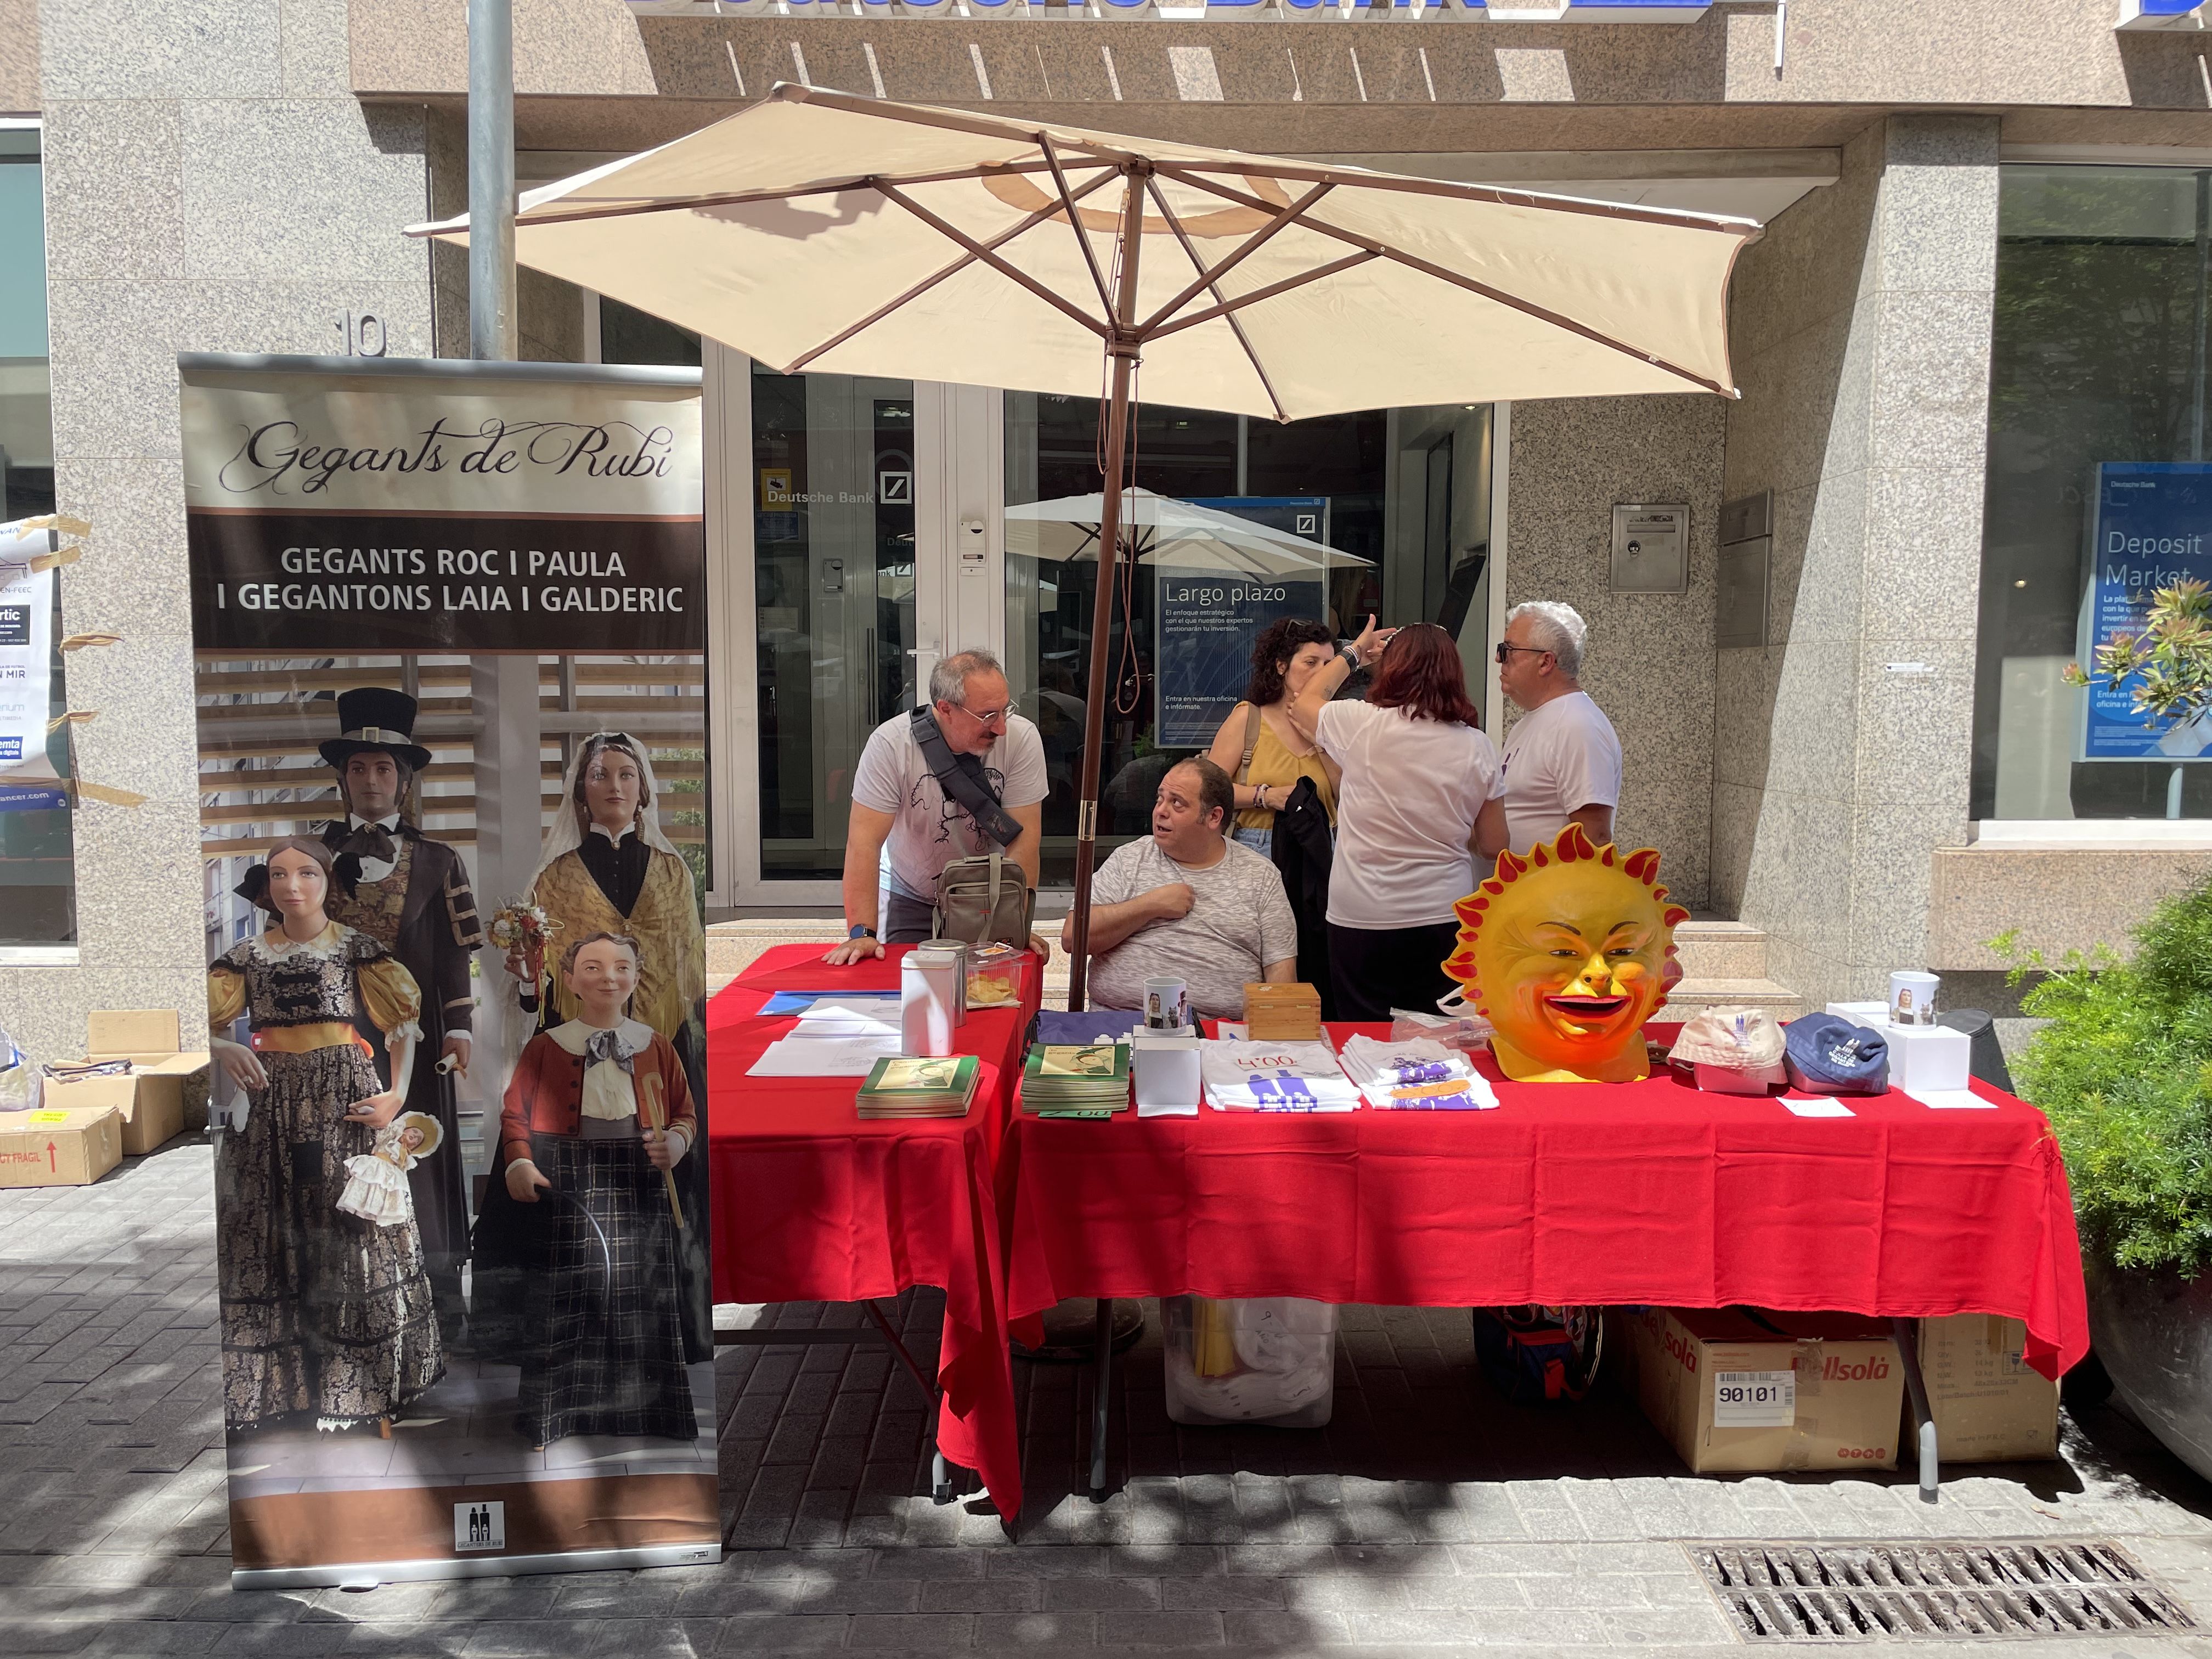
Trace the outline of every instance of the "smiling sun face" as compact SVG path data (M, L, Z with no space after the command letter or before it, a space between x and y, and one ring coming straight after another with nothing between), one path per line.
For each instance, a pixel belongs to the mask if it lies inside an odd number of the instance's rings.
M1443 965L1494 1024L1493 1051L1509 1079L1538 1081L1626 1081L1649 1075L1641 1027L1664 1002L1667 991L1681 975L1673 942L1674 928L1689 916L1656 881L1659 854L1649 848L1624 856L1612 845L1596 848L1578 823L1571 823L1552 842L1535 845L1525 859L1509 852L1499 856L1496 874L1455 906L1462 924L1454 956Z

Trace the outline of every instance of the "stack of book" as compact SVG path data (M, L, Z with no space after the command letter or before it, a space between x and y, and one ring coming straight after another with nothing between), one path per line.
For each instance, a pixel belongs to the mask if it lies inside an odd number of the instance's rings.
M965 1116L973 1101L980 1074L980 1061L974 1054L934 1058L885 1057L877 1060L857 1095L858 1114L863 1120Z
M1104 1118L1127 1109L1130 1097L1130 1048L1126 1042L1109 1042L1069 1045L1037 1043L1030 1052L1022 1084L1023 1109L1040 1118Z

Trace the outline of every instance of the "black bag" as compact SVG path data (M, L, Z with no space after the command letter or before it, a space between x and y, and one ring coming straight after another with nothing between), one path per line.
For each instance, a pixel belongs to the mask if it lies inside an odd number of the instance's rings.
M1336 1018L1326 914L1333 861L1333 843L1328 815L1310 777L1301 776L1275 815L1270 854L1282 880L1297 925L1298 979L1318 988L1323 1020Z

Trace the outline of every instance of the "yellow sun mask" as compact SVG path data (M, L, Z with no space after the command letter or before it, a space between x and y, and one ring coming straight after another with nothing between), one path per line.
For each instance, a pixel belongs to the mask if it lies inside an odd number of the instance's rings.
M1673 945L1674 929L1689 915L1656 880L1660 854L1649 848L1622 856L1613 845L1595 848L1580 824L1571 823L1552 842L1536 844L1524 858L1509 851L1499 854L1495 874L1455 906L1462 924L1455 952L1443 966L1493 1024L1492 1050L1507 1078L1525 1081L1632 1081L1650 1073L1642 1028L1682 975Z

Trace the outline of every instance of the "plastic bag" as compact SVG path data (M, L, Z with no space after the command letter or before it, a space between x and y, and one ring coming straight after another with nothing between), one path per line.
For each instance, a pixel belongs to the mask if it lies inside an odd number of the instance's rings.
M1399 1042L1423 1037L1469 1053L1486 1050L1494 1028L1489 1020L1455 998L1445 1000L1456 1005L1449 1012L1431 1012L1392 1008L1391 1041Z
M43 1079L30 1060L3 1030L0 1028L0 1112L24 1111L39 1108L42 1099Z
M1188 1424L1258 1423L1288 1427L1324 1427L1333 1413L1335 1306L1298 1298L1214 1299L1184 1296L1163 1299L1166 1334L1166 1407L1172 1420Z

